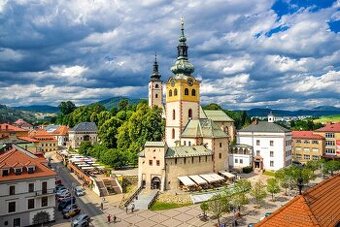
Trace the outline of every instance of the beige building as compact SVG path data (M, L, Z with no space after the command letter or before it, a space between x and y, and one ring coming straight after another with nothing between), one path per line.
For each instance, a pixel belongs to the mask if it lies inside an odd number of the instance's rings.
M322 136L318 134L314 134L313 131L292 131L292 158L294 161L298 161L302 163L305 163L311 160L317 160L321 159L322 156L325 149L325 138Z
M319 134L325 138L325 149L324 156L327 158L340 158L340 122L336 123L331 123L321 128L314 131L315 134Z
M70 147L74 149L79 148L80 144L85 141L89 141L92 145L93 144L97 142L97 132L98 130L96 124L93 122L81 122L71 129L69 131L69 147Z
M146 142L144 149L140 154L138 164L138 172L139 186L144 186L147 188L165 190L176 189L182 185L191 186L223 180L225 179L216 173L228 169L228 145L233 131L229 131L228 124L233 126L233 121L229 119L223 111L208 112L201 115L200 98L200 81L193 76L194 66L188 61L188 49L182 23L181 33L177 49L178 55L175 65L170 68L174 75L167 80L166 89L165 118L166 118L165 141L153 142ZM154 88L149 86L149 90Z

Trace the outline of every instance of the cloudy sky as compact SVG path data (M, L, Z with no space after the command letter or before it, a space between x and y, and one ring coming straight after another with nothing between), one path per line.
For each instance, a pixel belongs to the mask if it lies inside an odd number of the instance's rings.
M71 100L80 105L115 96L147 97L147 85L152 68L154 52L157 52L163 81L171 75L170 67L175 61L181 16L185 21L185 32L188 39L190 61L195 65L195 76L202 80L201 89L203 103L215 102L231 109L247 109L255 107L267 107L277 109L292 109L311 108L322 105L340 106L340 1L318 0L192 0L185 1L147 0L130 1L118 0L0 0L0 103L12 106L38 104L58 105L60 101Z

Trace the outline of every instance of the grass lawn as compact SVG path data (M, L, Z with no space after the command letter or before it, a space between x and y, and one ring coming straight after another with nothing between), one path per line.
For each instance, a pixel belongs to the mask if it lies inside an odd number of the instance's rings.
M275 177L275 173L271 171L266 171L264 172L263 173L263 174L271 177Z
M182 204L174 203L168 203L160 202L156 201L151 207L150 210L155 211L160 210L164 210L178 208L186 206L192 205L192 203L186 203Z
M319 119L315 119L314 122L317 123L322 122L320 123L335 122L340 122L340 114L336 114L338 115L321 116Z

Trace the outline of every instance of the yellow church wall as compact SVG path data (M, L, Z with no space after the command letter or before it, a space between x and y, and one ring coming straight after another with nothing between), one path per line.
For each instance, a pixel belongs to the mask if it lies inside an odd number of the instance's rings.
M176 81L174 86L171 85L171 81L169 81L166 85L166 102L182 101L195 102L199 102L200 100L200 91L199 93L200 84L198 81L194 80L193 85L189 87L187 80L181 79L176 80ZM197 95L193 96L192 95L192 90L195 89ZM185 88L189 89L189 94L185 95ZM175 97L174 92L176 88L177 90L177 94ZM171 90L172 92L172 96L169 96L169 91Z

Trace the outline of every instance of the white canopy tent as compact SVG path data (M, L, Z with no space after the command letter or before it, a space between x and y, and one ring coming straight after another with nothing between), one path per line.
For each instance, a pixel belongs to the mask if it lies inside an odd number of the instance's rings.
M215 173L210 173L212 174L206 174L198 175L210 183L212 183L224 180L224 178Z
M200 185L208 184L207 183L207 181L206 181L198 175L192 175L188 177L190 178L196 183Z
M181 176L177 178L186 186L194 186L196 185L195 182L194 182L187 176Z
M85 167L81 167L82 170L91 170L95 168L96 167L86 166Z
M228 178L231 179L237 177L235 175L226 171L219 171L219 173Z

